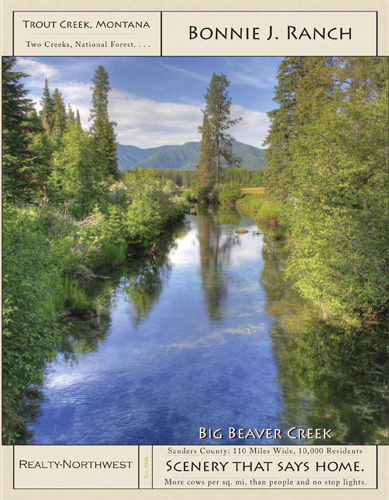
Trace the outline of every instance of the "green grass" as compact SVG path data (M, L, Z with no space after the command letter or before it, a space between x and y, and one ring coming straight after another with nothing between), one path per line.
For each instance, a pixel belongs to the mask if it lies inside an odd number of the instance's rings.
M269 234L279 237L285 237L288 232L288 222L284 207L281 203L269 201L265 196L264 188L263 190L254 192L245 193L243 197L239 201L237 206L242 209L246 210L253 214L255 219L261 227L263 229Z
M242 192L245 193L262 193L262 195L265 191L265 188L263 187L242 187Z
M126 259L126 251L127 247L126 243L109 242L106 238L103 242L102 251L101 261L105 264L113 264L118 265L123 263Z
M73 312L79 314L91 309L92 305L90 301L89 301L83 288L78 282L77 280L71 279L65 279L64 288L65 301L65 305Z

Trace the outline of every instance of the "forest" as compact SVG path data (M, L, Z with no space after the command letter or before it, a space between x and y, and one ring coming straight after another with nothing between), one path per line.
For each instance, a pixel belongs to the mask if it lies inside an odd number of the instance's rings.
M267 200L277 203L290 227L289 247L290 253L285 265L285 274L303 296L313 300L329 312L374 321L380 314L387 315L388 216L388 62L386 58L342 57L327 57L305 58L285 58L279 68L275 99L278 107L270 113L271 127L267 138L265 186Z
M232 155L232 138L226 131L238 122L230 118L231 101L228 97L229 82L224 75L214 75L207 90L203 123L198 129L202 135L200 160L195 178L195 199L199 201L236 203L255 211L257 220L277 228L286 236L290 252L285 262L285 279L290 279L302 296L315 302L329 315L336 314L358 322L362 318L373 323L387 315L388 223L388 60L376 57L288 57L279 65L274 100L278 107L269 113L270 127L265 146L266 169L260 174L266 193L243 195L238 187L251 185L242 172L234 178L234 172L239 172L239 160ZM235 168L221 169L222 160Z
M104 280L104 269L118 267L141 256L153 264L163 239L188 213L220 206L220 219L225 206L247 211L268 235L269 245L284 245L282 276L295 293L316 306L324 319L332 318L355 329L374 327L367 335L377 336L380 351L386 339L383 326L388 316L388 59L376 57L286 57L279 66L274 99L276 108L269 113L270 126L265 145L266 170L243 170L232 151L233 137L228 133L240 119L231 119L228 88L230 84L225 74L213 75L206 91L202 122L198 129L201 136L200 159L196 172L140 168L125 172L119 172L116 155L117 143L115 128L108 111L110 87L108 72L101 65L97 68L92 79L90 121L88 130L81 122L79 112L65 103L59 89L50 90L50 82L46 80L38 113L22 81L28 76L14 69L17 59L5 56L2 70L3 94L3 443L10 444L25 442L28 434L21 414L28 392L42 381L44 365L56 358L58 347L67 332L63 317L95 310L84 288L94 280ZM241 188L259 188L253 191Z
M3 433L8 444L19 438L23 429L18 414L28 387L40 383L45 362L55 357L64 328L60 320L66 312L77 314L92 308L83 291L83 284L97 276L101 267L119 265L132 256L149 252L165 229L183 218L188 206L173 183L161 184L150 172L138 170L131 179L122 179L117 168L115 125L109 118L108 107L109 82L107 73L102 66L98 67L92 80L91 128L86 131L81 125L79 113L65 104L59 90L50 91L47 79L43 93L40 114L36 111L21 80L28 75L13 70L16 58L4 57L3 64L3 296Z
M228 183L234 181L238 182L242 188L249 187L260 187L264 185L264 170L251 170L243 168L230 168L226 167L222 169L223 183ZM171 170L153 169L154 174L157 178L165 180L171 180L179 187L195 190L198 184L198 172L196 171L185 170L181 171L177 170Z

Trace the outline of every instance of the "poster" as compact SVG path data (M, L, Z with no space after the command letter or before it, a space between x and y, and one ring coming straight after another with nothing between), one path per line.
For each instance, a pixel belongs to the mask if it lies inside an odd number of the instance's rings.
M376 207L387 178L380 171L385 162L383 108L374 105L384 94L388 50L387 1L361 2L352 6L342 2L284 2L276 7L267 2L192 2L187 6L175 1L131 2L17 2L2 1L2 57L16 56L17 60L8 70L30 75L19 79L37 109L19 128L3 113L3 141L7 148L12 132L28 135L27 126L43 127L32 145L3 149L3 241L3 329L12 333L3 338L3 395L2 494L4 499L87 498L239 498L295 498L308 497L349 499L388 498L387 359L381 317L368 307L361 326L351 317L347 327L334 327L327 310L320 312L300 295L321 285L308 280L314 270L300 254L303 277L299 295L283 276L285 235L281 217L255 220L255 209L243 200L263 193L263 178L249 169L253 184L245 187L241 212L224 209L206 214L192 205L182 225L159 238L163 218L174 217L182 192L190 193L196 164L207 144L207 105L211 106L212 75L227 75L218 81L231 99L231 121L226 130L236 139L243 168L264 161L263 144L272 127L267 113L277 108L287 92L277 98L274 87L283 85L277 74L285 57L297 57L283 73L308 82L306 87L294 81L291 92L300 92L299 126L309 142L294 143L300 163L291 198L304 190L316 201L323 191L312 192L334 136L334 160L349 170L357 158L366 162L354 176L330 170L344 204L361 178L374 178L364 196ZM342 95L345 113L339 117L332 106L310 130L302 117L327 104L313 96L331 70L328 95ZM160 183L133 176L133 166L162 167L164 183L172 161L178 164L180 192L159 189ZM356 239L368 232L361 274L373 268L377 227L358 224L352 212L333 212L350 223ZM59 355L49 361L54 323L48 323L53 291L59 287L63 314ZM118 178L107 154L110 129L117 135L119 168L130 173ZM109 113L107 149L94 149L102 109ZM382 266L371 288L358 291L365 302L376 299L373 291L382 287ZM319 174L310 171L303 144L315 149ZM35 305L32 314L12 299L13 289ZM352 92L360 71L370 96L357 101L362 89ZM16 177L11 168L19 151L38 152L25 157ZM63 115L45 114L44 103L66 105ZM43 379L38 383L41 367L27 360L46 356ZM315 211L300 241L308 234L322 212ZM350 282L349 309L356 308L354 282ZM23 345L22 351L11 350L14 334ZM338 266L348 266L335 251L330 255ZM22 192L24 202L15 209L11 204ZM12 324L21 309L24 315L14 330ZM342 85L336 84L342 71L349 72ZM353 143L352 123L360 140ZM312 99L304 109L304 92ZM56 281L64 268L67 280ZM131 200L123 210L120 197ZM332 236L345 237L334 227ZM363 122L351 122L355 113ZM303 218L305 205L297 205ZM147 205L150 198L161 205ZM46 241L39 239L44 227Z

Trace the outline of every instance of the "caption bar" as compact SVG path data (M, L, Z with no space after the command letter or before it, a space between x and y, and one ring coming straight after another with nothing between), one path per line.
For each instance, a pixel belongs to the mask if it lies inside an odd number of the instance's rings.
M373 446L240 446L227 445L181 446L14 446L14 489L76 488L87 489L105 488L112 489L307 489L377 489L377 448Z
M375 56L377 51L377 12L369 12L19 12L13 12L13 55L18 56L284 56L302 55L311 56Z

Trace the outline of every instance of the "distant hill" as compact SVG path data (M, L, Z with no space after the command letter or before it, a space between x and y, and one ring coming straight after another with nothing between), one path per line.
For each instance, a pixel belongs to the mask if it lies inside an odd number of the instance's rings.
M120 145L119 143L117 150L117 157L120 170L127 170L132 168L147 157L151 156L160 151L164 151L173 147L168 145L159 147L142 149L134 146L128 145Z
M199 160L199 155L200 142L189 142L178 146L164 146L153 148L143 149L127 145L119 145L117 151L117 156L120 170L129 170L137 167L170 170L174 169L181 170L195 170ZM233 150L236 156L242 160L242 168L253 170L264 169L266 165L263 153L261 149L235 141L233 145Z

